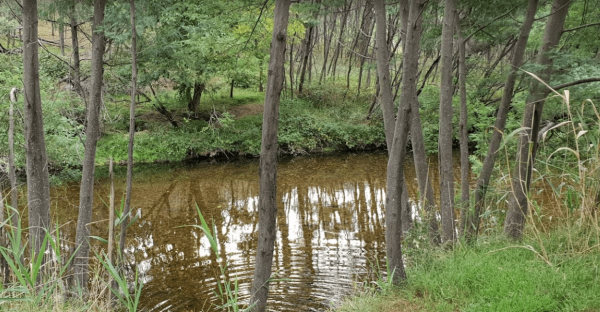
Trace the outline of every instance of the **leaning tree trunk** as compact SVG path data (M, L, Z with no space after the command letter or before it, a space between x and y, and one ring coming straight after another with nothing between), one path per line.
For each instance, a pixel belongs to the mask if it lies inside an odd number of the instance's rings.
M441 83L440 98L439 121L439 139L438 139L440 175L440 187L442 238L443 242L452 242L455 238L454 211L454 187L453 168L452 145L453 134L452 119L453 110L452 105L453 88L452 79L453 38L455 18L455 0L445 0L444 14L442 36L441 59Z
M259 224L258 243L256 255L256 263L252 285L251 297L252 311L259 312L265 311L266 307L276 233L277 199L276 183L277 179L277 151L278 147L277 138L279 107L280 97L282 89L282 82L285 76L284 69L287 29L289 14L290 0L277 0L275 5L274 24L271 43L271 47L263 121L261 151L259 173L260 183L259 206Z
M516 71L522 65L528 39L534 20L539 0L529 0L528 6L524 22L521 28L519 36L511 63L511 71L507 77L500 105L498 110L493 132L490 141L488 150L477 182L475 194L475 204L473 210L467 210L468 215L466 225L464 226L466 230L465 234L467 241L476 237L479 229L480 217L484 204L486 191L490 181L499 147L502 139L508 112L512 100L516 79Z
M43 125L42 105L40 92L38 50L38 23L37 0L23 0L23 77L24 95L26 167L27 179L28 209L29 213L30 245L35 253L44 252L41 248L43 239L50 226L50 199L48 165L46 152L45 135Z
M126 188L126 195L124 209L123 211L124 219L121 224L119 247L120 266L122 269L124 262L124 251L127 226L129 222L129 218L133 178L133 152L135 128L135 104L136 106L135 96L137 92L137 59L135 11L135 0L130 0L130 20L132 32L131 43L132 65L131 95L130 110L129 138L128 147L127 175Z
M398 121L394 121L394 116L389 68L389 50L387 45L385 0L374 1L375 16L377 28L376 42L377 52L377 64L380 89L380 98L384 116L384 124L389 155L386 188L386 207L385 211L386 217L386 252L389 269L393 274L393 283L398 284L406 279L401 248L401 241L402 231L401 224L402 186L405 182L403 174L407 135L409 106L401 103L398 113ZM401 132L406 129L405 133Z
M99 30L102 26L104 19L104 14L107 0L96 0L94 3L94 14L92 44L92 63L90 101L86 114L86 136L80 193L80 198L79 212L76 230L76 236L75 245L76 251L73 264L74 266L74 275L77 285L83 289L87 288L89 272L88 263L90 246L88 241L90 234L89 226L92 220L95 162L97 142L100 136L100 109L102 105L103 61L104 50L105 48L104 33Z
M531 178L538 142L538 136L544 103L546 97L550 91L545 85L536 79L532 79L525 109L522 125L525 129L520 134L515 167L512 177L513 196L510 197L504 230L506 235L514 239L520 239L524 228L525 218L528 212L528 200L527 195L531 182ZM553 14L548 18L541 46L538 55L537 64L543 67L536 75L543 81L548 83L551 77L553 60L548 53L559 44L570 2L569 0L554 0L552 7Z

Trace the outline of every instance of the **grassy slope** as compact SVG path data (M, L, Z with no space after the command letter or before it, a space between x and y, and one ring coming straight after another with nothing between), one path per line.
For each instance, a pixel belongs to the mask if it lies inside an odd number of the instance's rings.
M452 251L444 251L439 249L419 250L407 250L409 264L407 268L408 282L402 289L386 286L374 295L372 291L368 291L357 297L350 298L334 311L341 312L359 311L363 312L414 311L600 311L600 252L597 239L589 239L589 235L597 236L596 233L571 232L556 230L550 235L545 236L540 239L528 238L522 243L514 243L501 238L485 237L472 247L458 247ZM547 250L548 258L542 257L543 250Z

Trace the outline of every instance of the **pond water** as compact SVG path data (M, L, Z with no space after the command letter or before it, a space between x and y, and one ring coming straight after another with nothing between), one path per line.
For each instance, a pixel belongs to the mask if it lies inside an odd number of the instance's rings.
M196 203L208 222L214 221L220 249L229 269L229 277L238 281L242 302L247 301L254 268L258 215L258 160L239 160L172 165L149 165L136 167L132 197L132 209L141 216L128 231L126 255L132 265L137 268L143 281L142 308L151 311L211 311L213 304L221 304L215 294L218 264L207 239L199 229L183 225L200 224L195 207ZM378 262L384 267L385 250L384 239L384 205L387 156L384 152L374 153L303 157L281 160L278 169L278 227L273 266L276 277L283 280L270 283L269 308L278 311L324 311L351 291L355 283L364 281L364 274ZM60 224L67 223L63 232L73 241L77 211L79 188L78 182L52 189L54 215L58 215ZM100 177L95 189L95 205L92 235L107 237L108 200L109 180ZM125 168L121 167L115 181L117 201L125 189ZM410 193L413 199L417 191L416 177L409 162L406 173ZM436 176L432 174L432 185L438 185Z

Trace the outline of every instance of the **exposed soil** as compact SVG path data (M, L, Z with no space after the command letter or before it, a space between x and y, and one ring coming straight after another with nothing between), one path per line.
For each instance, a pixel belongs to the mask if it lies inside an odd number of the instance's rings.
M250 103L252 104L248 104L232 107L229 111L230 115L231 114L237 119L247 116L253 115L262 114L264 110L264 105L261 103Z

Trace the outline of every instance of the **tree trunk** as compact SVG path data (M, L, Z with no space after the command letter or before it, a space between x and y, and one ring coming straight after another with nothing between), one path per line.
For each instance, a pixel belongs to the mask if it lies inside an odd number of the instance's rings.
M330 75L333 77L335 81L335 76L338 59L341 52L341 42L346 26L348 17L352 3L352 0L349 3L345 0L345 4L343 8L343 14L338 40L333 56L333 61L330 66L329 71Z
M202 94L205 88L205 84L196 82L194 84L194 90L193 95L188 103L188 110L196 116L198 116L199 108ZM233 87L233 82L232 84L232 89Z
M94 14L92 42L91 96L89 105L86 112L86 136L80 193L79 200L80 198L79 212L76 231L75 249L77 250L74 259L74 276L77 283L83 290L87 289L88 279L89 240L90 232L88 227L92 220L92 215L94 191L94 182L95 162L97 142L100 136L100 124L99 117L102 104L103 64L103 58L105 45L103 32L98 29L102 27L104 19L104 15L106 4L106 0L96 0L94 3Z
M306 70L308 65L308 61L311 54L311 47L313 34L315 26L309 26L306 31L305 36L305 44L302 64L298 88L298 94L302 94L303 90L303 86L305 81ZM318 11L312 17L316 19L318 15ZM316 0L315 3L320 4L322 0Z
M289 78L290 85L289 83L290 89L290 97L293 101L294 95L294 87L293 70L294 66L293 65L293 52L294 46L293 41L291 44L290 42L289 61Z
M121 224L119 248L120 266L122 269L124 260L124 251L126 236L127 225L129 221L130 206L132 193L133 173L133 155L135 126L135 108L136 104L135 97L137 89L137 55L135 19L135 0L130 0L130 20L132 32L131 43L132 65L131 95L130 110L129 138L128 145L127 177L126 186L126 195L123 213L124 219Z
M29 230L30 246L35 253L44 252L41 248L44 237L50 226L50 202L48 164L47 159L39 79L38 42L38 23L37 0L23 0L23 78L24 94L26 166L29 220Z
M257 312L265 311L266 307L274 246L276 236L277 196L276 184L277 178L277 151L278 147L277 138L279 104L282 87L282 82L285 75L284 69L287 29L289 14L290 0L278 0L275 4L274 21L268 75L263 121L261 151L259 171L260 184L259 205L259 224L258 243L256 255L256 263L252 285L251 298L252 311Z
M233 98L234 85L234 81L232 78L230 86L230 98Z
M263 81L263 61L262 59L260 60L260 64L259 71L260 69L259 76L259 92L264 92Z
M109 205L109 226L108 245L108 249L107 253L108 257L108 260L111 265L115 265L114 258L114 234L115 212L115 195L114 182L113 163L113 159L111 156L109 163L109 176L110 182ZM107 308L109 311L112 307L112 302L114 295L112 291L108 289L107 294ZM116 285L116 281L113 280L111 275L108 273L108 287L115 289Z
M385 217L386 253L389 269L393 274L393 283L398 284L406 279L402 255L401 245L402 227L401 214L403 183L405 183L403 171L406 148L407 131L402 134L402 130L408 130L408 115L410 108L402 104L398 111L398 121L395 122L392 99L389 68L389 52L386 39L386 21L385 0L375 0L374 4L377 29L376 45L377 49L377 64L380 89L380 95L381 103L384 114L384 124L389 156L387 173Z
M61 23L59 25L59 38L61 53L62 56L65 56L65 43L64 38L64 25L65 24Z
M466 239L469 240L477 236L480 221L480 217L484 205L485 195L493 170L498 150L502 139L508 112L512 99L516 78L516 71L523 63L527 42L534 20L539 0L529 0L528 6L524 22L521 28L519 36L511 63L512 70L507 77L500 105L498 110L493 132L490 141L488 150L477 182L475 194L475 205L473 210L468 210L468 214L466 228Z
M79 50L77 22L75 18L75 1L73 1L71 9L70 24L71 31L72 49L72 83L75 90L85 101L85 95L82 88L81 84L80 71L80 59Z
M10 274L10 267L8 263L4 257L0 257L0 276L2 279L2 287L5 288L8 286L10 279L9 280ZM0 226L0 247L3 248L8 249L8 238L4 226ZM4 196L0 196L0 224L2 224L6 221L5 218L5 211L7 211L4 206ZM7 215L11 213L9 212Z
M406 83L406 89L403 89L402 94L401 101L410 101L411 111L410 134L416 173L419 188L420 200L426 212L425 218L429 225L428 233L430 241L434 245L440 245L439 228L435 210L435 199L430 176L423 136L423 131L420 116L417 92L419 55L422 24L423 19L420 13L424 11L426 5L426 1L420 0L410 6L409 15L405 18L410 19L410 27L406 26L405 46L403 60L403 75L408 81L403 81L403 87ZM410 10L417 10L411 14Z
M452 141L453 137L452 116L453 112L452 103L453 90L452 79L453 38L455 18L455 0L445 0L444 17L442 36L441 61L441 83L440 98L439 121L439 141L438 145L439 149L441 215L442 227L442 238L443 242L453 242L455 238L454 211L454 183L453 172Z
M17 88L13 88L10 92L10 98L11 102L9 108L9 129L8 134L9 160L9 177L11 189L10 193L11 195L11 205L14 210L11 214L12 214L12 223L14 227L18 222L18 216L16 212L18 211L18 196L16 172L15 160L14 145L14 132L15 128L14 117L14 106L17 102Z
M510 197L507 215L505 221L504 233L512 239L521 239L528 208L528 200L527 195L531 182L532 169L534 164L538 142L537 140L544 103L546 97L550 91L545 85L535 79L531 79L529 92L523 118L522 127L527 127L520 134L515 167L512 177L513 196ZM536 75L547 84L551 77L553 60L548 53L557 46L560 40L570 1L566 0L554 0L552 7L553 14L548 18L541 46L538 55L537 63L543 67Z
M463 235L467 217L467 212L469 209L469 160L467 120L466 76L467 72L466 65L466 42L463 38L458 14L456 14L456 29L459 54L459 82L460 104L459 138L460 144L461 179L461 202L460 206L461 210L461 220L459 229L462 236Z

